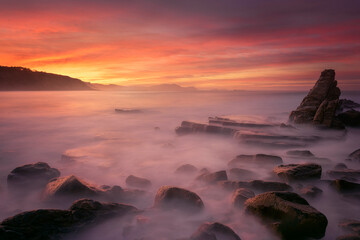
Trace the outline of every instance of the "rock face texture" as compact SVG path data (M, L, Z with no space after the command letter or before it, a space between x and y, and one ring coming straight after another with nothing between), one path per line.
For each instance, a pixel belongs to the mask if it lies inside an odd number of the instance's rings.
M113 203L102 203L87 199L82 199L73 203L69 210L45 209L24 212L4 220L0 225L0 239L13 240L38 240L43 239L56 240L61 239L63 235L79 230L91 224L95 224L110 218L117 217L121 217L133 213L137 213L138 211L135 207L128 205Z
M255 196L254 192L249 189L243 188L239 188L235 190L232 196L231 201L232 205L237 208L242 208L244 203L246 200Z
M292 122L299 124L309 124L320 125L328 127L337 127L338 123L335 118L335 114L338 107L339 101L339 97L341 93L340 89L337 86L337 82L335 79L335 71L331 69L327 69L322 72L319 79L314 86L303 100L296 110L291 112L289 119Z
M47 163L42 162L38 162L33 164L28 164L18 167L11 171L7 178L7 183L10 188L22 187L25 188L31 188L31 189L44 187L50 179L55 178L60 176L60 171L55 168L51 168Z
M200 226L195 233L191 236L190 240L241 240L239 236L229 227L223 224L216 222L212 222L214 223L205 223Z
M320 179L322 172L322 168L321 166L317 164L310 163L308 164L295 164L281 165L275 168L274 167L274 172L281 178L287 181L299 181L303 180Z
M295 193L289 192L267 192L248 199L245 203L245 207L246 211L260 217L281 235L283 239L301 239L314 238L318 239L324 236L328 222L326 216L314 208L304 199Z
M201 199L197 194L188 190L181 188L170 186L164 186L159 188L156 194L154 203L154 207L165 209L176 209L190 213L197 212L201 211L204 207L203 201Z

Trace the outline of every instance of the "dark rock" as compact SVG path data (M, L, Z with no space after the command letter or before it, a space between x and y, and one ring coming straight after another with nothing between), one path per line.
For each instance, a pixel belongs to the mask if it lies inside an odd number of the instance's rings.
M337 115L338 119L345 125L347 126L358 127L360 126L360 112L355 110L348 110L348 111L341 113Z
M349 160L356 162L360 162L360 149L358 149L356 150L349 155Z
M233 191L234 190L238 188L250 188L254 190L259 192L276 191L288 191L293 190L291 186L285 183L281 182L266 181L260 180L253 180L251 181L222 181L218 182L218 185L227 190Z
M148 188L152 185L150 180L143 178L132 175L129 175L126 179L125 181L127 185L131 187L142 188Z
M204 207L203 201L201 199L197 194L188 190L181 188L169 186L164 186L158 189L156 194L154 203L154 207L165 209L176 209L190 213L195 212L201 211Z
M229 173L230 179L239 180L243 180L251 178L253 178L255 174L252 171L244 169L236 168L231 168L229 171Z
M47 163L41 162L32 164L28 164L18 167L11 171L7 178L7 182L9 187L13 188L20 187L27 189L42 188L47 184L50 179L55 178L60 176L60 171L55 168L51 168Z
M360 104L355 102L351 100L345 99L340 99L339 102L339 110L342 111L345 109L347 109L360 108Z
M116 217L122 217L129 214L136 214L138 211L135 207L128 205L113 203L102 203L87 199L82 199L73 203L69 210L44 209L24 212L4 220L0 225L0 239L13 240L44 240L42 239L56 240L60 239L66 234L78 231L86 227L103 222L105 220Z
M327 171L327 173L330 177L335 178L341 178L356 179L360 178L360 170L349 169L345 168L347 169L339 169L331 170Z
M186 164L179 166L175 171L175 173L186 174L192 174L196 172L197 172L198 169L194 166L190 164Z
M302 157L313 157L315 156L311 151L307 150L292 150L290 151L289 152L288 150L287 155L291 156Z
M342 193L355 192L356 192L360 191L360 184L356 183L341 179L336 179L338 180L334 180L331 184L336 190Z
M300 191L301 194L305 196L314 198L321 194L322 194L323 191L319 188L315 186L309 186L302 188Z
M346 164L342 163L339 163L335 165L334 169L339 170L343 170L348 168Z
M221 181L228 180L226 171L222 170L224 171L220 171L212 173L206 173L202 174L195 179L198 180L203 181L210 184L214 184L219 181Z
M245 208L247 212L254 214L260 217L275 230L280 233L283 239L299 239L314 238L318 239L324 236L328 222L326 216L311 206L310 206L308 202L295 193L289 192L267 192L248 199L245 203Z
M246 200L255 196L254 192L249 189L243 188L239 188L235 190L232 196L231 201L232 205L237 208L242 208L244 203Z
M282 158L277 156L262 154L257 154L255 155L239 155L228 163L228 166L231 167L236 167L240 166L244 164L250 164L248 163L255 164L272 164L274 165L283 163Z
M279 166L274 168L274 172L281 178L288 181L296 181L303 180L320 179L321 177L322 170L321 165L308 163L309 164L295 164L281 165Z
M336 238L336 240L360 240L360 234L346 234L348 235L343 235Z
M359 220L351 219L344 219L346 220L342 220L339 224L339 228L340 227L345 230L355 233L360 234L360 222Z
M200 226L195 233L191 236L190 240L214 240L241 240L239 236L229 227L223 224L216 222L212 222L214 223L205 223Z
M289 118L290 121L299 124L309 124L322 125L328 127L332 127L333 121L337 109L339 104L339 97L341 93L339 88L337 86L337 82L335 79L335 71L331 69L327 69L322 72L320 77L313 88L309 92L295 111L292 111Z

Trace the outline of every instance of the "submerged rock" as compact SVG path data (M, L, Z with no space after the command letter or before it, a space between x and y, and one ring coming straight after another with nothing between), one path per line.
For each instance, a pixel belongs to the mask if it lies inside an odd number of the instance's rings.
M320 165L316 164L312 164L311 163L307 164L295 164L281 165L277 167L274 168L274 172L281 178L288 181L296 181L303 180L320 179L321 177L322 169Z
M236 168L231 168L229 171L229 173L230 179L237 180L243 180L247 179L254 178L255 174L255 173L251 171L246 169Z
M175 173L184 174L192 174L196 172L197 172L198 169L194 166L190 164L184 164L180 166L175 170Z
M339 97L341 93L340 89L337 86L337 82L335 79L335 71L331 69L327 69L322 72L319 79L314 86L307 95L302 101L295 111L292 111L289 117L290 122L293 122L299 124L309 124L320 125L328 127L335 127L335 124L338 128L335 118L335 114L339 104Z
M292 187L286 183L280 182L269 181L257 180L253 180L251 181L222 181L218 182L218 185L227 190L231 190L232 191L237 189L238 188L250 188L258 192L277 191L288 191L292 190Z
M307 150L290 150L292 151L287 151L286 154L290 156L301 157L315 157L315 156L311 151Z
M360 164L360 149L358 149L356 150L350 154L349 154L348 158L349 156L348 160L356 162L359 162Z
M274 165L283 163L282 158L277 156L270 155L264 154L258 154L254 155L239 155L228 163L228 166L231 167L236 167L240 166L244 164L251 164L249 163L256 164L272 164Z
M314 238L318 239L324 236L328 222L326 216L314 208L304 199L295 193L289 192L267 192L248 199L245 203L245 207L246 211L262 218L263 221L269 225L279 233L283 239L299 239Z
M188 190L182 188L170 186L164 186L159 188L156 194L154 203L154 207L164 209L175 209L183 211L190 213L200 212L204 207L203 201L201 199L197 194Z
M349 169L347 168L343 168L341 169L336 169L327 171L327 173L330 177L335 178L353 179L360 179L360 170Z
M347 109L360 108L360 104L355 102L351 100L345 99L340 99L339 102L339 110L342 111L345 109Z
M347 126L355 127L359 127L360 125L360 112L352 109L345 112L341 113L337 116L341 122L345 124Z
M9 187L14 188L20 187L27 189L41 188L45 186L49 181L49 180L60 176L60 172L57 168L52 168L46 163L42 162L38 162L33 164L28 164L18 167L11 171L7 178L7 183Z
M246 200L255 196L255 193L249 189L243 188L239 188L235 190L232 196L231 201L232 205L237 208L242 208L244 203Z
M126 179L125 181L127 185L131 187L142 188L148 188L152 185L150 180L143 178L132 175L129 175Z
M43 209L25 212L19 214L12 217L8 218L1 222L0 227L0 239L13 240L39 240L46 239L57 240L62 238L66 234L73 232L75 232L88 226L103 222L105 220L116 217L122 217L129 214L134 214L139 211L134 207L129 205L114 203L103 203L87 199L82 199L73 203L69 210Z
M223 171L219 171L211 173L206 173L202 174L195 179L198 180L205 182L209 184L214 184L219 181L229 180L228 179L227 174L225 170L221 170Z
M321 194L322 194L323 191L319 188L315 186L308 186L306 187L305 187L301 189L300 190L301 195L304 195L305 196L314 198Z
M208 221L208 223L204 223L198 228L196 232L192 234L190 240L241 240L239 236L229 227L223 224L216 222L209 223Z
M360 192L360 184L358 183L353 182L342 179L335 179L331 184L335 189L341 193L358 192Z

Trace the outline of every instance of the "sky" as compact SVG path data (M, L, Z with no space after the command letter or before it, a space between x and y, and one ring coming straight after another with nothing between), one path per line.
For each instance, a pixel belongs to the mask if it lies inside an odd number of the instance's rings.
M108 0L0 0L0 65L28 67L32 69L66 75L95 83L127 85L140 85L172 83L184 86L194 86L201 89L281 90L308 90L318 78L323 69L334 68L340 88L346 90L360 90L360 0L354 0L303 0L299 1L277 0Z

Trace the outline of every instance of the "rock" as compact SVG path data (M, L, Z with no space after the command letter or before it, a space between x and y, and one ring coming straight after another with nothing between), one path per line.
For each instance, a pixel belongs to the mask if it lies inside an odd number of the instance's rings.
M342 163L339 163L335 165L334 169L339 170L343 170L348 168L346 164Z
M356 183L341 179L335 179L331 184L336 190L342 193L357 192L359 192L360 190L360 184Z
M347 169L339 169L331 170L327 171L327 173L330 177L335 178L353 179L359 179L360 177L360 170L349 169L345 168Z
M87 199L82 199L73 203L69 210L43 209L25 212L19 214L12 217L8 218L1 222L0 227L0 239L13 240L35 240L46 239L57 240L62 238L66 234L78 231L88 226L100 223L110 218L119 217L137 213L139 211L134 207L129 205L114 203L102 203Z
M308 164L295 164L281 165L277 167L274 168L274 172L281 178L287 181L298 181L303 180L320 179L321 177L322 169L320 165L316 164L306 163Z
M339 224L339 227L345 230L355 233L360 234L360 222L359 220L351 219L344 219L346 220L342 220Z
M354 127L359 127L360 125L360 112L355 110L348 110L348 111L341 113L337 115L338 118L344 125Z
M342 111L345 109L347 109L360 108L360 104L355 102L351 100L345 99L340 99L339 102L339 110Z
M43 193L43 199L47 201L57 202L68 201L73 201L80 198L91 198L104 200L117 201L125 201L125 202L136 199L144 194L144 191L138 190L123 189L119 186L115 186L108 188L102 188L95 185L87 182L73 175L71 176L57 178L53 179L47 184Z
M258 164L271 164L276 165L274 164L279 164L283 163L282 158L277 156L262 154L258 154L254 155L239 155L228 163L228 166L231 167L237 167L242 165L245 164L253 163Z
M244 169L236 168L231 168L229 171L230 179L239 180L243 180L251 178L253 178L255 174L252 171Z
M216 222L209 222L202 224L197 230L191 237L190 240L241 240L239 236L229 227L223 224Z
M267 192L248 199L245 203L245 208L248 213L251 213L261 218L281 235L283 239L299 239L314 238L318 239L324 236L328 222L326 216L311 206L310 206L308 202L295 193L289 192Z
M360 149L357 149L348 156L350 161L359 162L360 162Z
M290 150L292 151L287 151L286 154L290 156L301 157L315 157L315 156L311 151L307 150Z
M164 186L159 188L156 194L154 203L154 207L158 208L167 209L175 209L187 212L189 213L201 211L204 207L203 201L201 199L197 194L188 190L181 188L170 186Z
M152 185L150 180L143 178L132 175L129 175L126 179L125 181L127 185L131 187L142 188L148 188Z
M33 164L28 164L18 167L11 171L7 178L7 183L9 187L14 188L20 187L26 189L42 188L47 184L50 179L55 178L60 176L60 171L55 168L51 168L47 163L42 162L38 162Z
M180 166L175 170L175 173L186 174L192 174L196 172L197 172L198 169L194 166L190 164L184 164Z
M222 181L218 182L218 185L227 190L231 190L232 191L237 189L238 188L250 188L259 192L276 191L288 191L293 190L291 186L285 183L281 182L266 181L260 180L253 180L251 181Z
M214 184L219 181L221 181L228 180L226 171L222 170L224 171L220 171L212 173L206 173L202 174L196 178L196 180L200 180L210 184Z
M301 189L300 190L301 195L304 195L305 196L314 198L321 194L322 194L323 191L319 188L315 186L308 186L306 187L305 187Z
M309 124L320 125L328 127L333 127L333 123L335 118L335 114L339 104L339 97L341 93L340 89L337 86L337 82L335 79L335 71L331 69L327 69L322 72L319 79L314 86L300 104L295 111L292 111L289 117L289 121L298 124Z
M232 196L231 201L232 205L237 208L242 208L244 203L246 200L255 196L254 192L249 189L243 188L239 188L235 190Z

